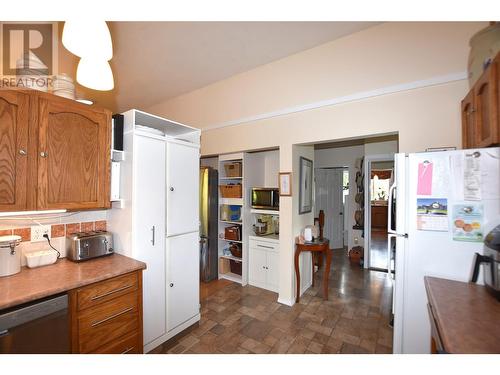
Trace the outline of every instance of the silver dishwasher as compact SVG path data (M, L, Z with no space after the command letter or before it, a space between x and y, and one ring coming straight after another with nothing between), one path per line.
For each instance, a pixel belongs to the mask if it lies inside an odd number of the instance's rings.
M37 301L6 310L0 311L0 353L23 354L51 354L70 353L69 323L68 312L68 296L66 294Z

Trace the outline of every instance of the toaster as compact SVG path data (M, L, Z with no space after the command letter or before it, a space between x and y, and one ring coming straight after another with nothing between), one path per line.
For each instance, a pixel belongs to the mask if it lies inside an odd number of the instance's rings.
M113 245L113 239L111 233L104 231L97 231L93 232L80 232L66 235L66 255L68 259L78 262L103 256L114 254Z

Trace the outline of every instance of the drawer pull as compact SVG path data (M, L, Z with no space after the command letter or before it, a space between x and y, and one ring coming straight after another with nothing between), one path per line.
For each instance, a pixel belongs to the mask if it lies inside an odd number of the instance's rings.
M268 246L257 244L258 248L259 247L270 249L274 249L274 247L270 246Z
M125 314L133 310L133 306L122 311L112 315L106 318L96 322L94 322L90 325L93 327L95 327L106 322L124 314Z
M132 351L135 347L133 346L129 348L122 352L121 354L126 354Z
M113 290L103 294L91 297L91 300L94 301L105 297L118 292L131 288L134 285L126 285L126 286L116 289Z

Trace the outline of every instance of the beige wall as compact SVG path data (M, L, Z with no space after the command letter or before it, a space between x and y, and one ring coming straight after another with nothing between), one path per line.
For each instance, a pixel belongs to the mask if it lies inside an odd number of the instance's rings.
M396 22L382 24L260 67L153 106L149 110L202 128L232 120L289 107L392 85L420 80L466 70L469 37L475 32L488 24L468 22L457 23L449 22L434 23L430 22L408 23Z
M153 106L147 111L207 130L202 132L202 154L207 155L273 147L280 147L280 171L298 174L294 159L293 145L398 133L399 139L399 151L404 152L422 151L429 147L460 146L460 118L459 103L469 88L466 80L441 80L439 84L420 84L421 88L400 90L387 95L372 95L368 98L246 122L236 126L215 127L270 112L372 90L448 76L466 71L469 38L487 23L384 23L383 24L271 63ZM302 220L294 208L295 192L292 198L281 197L280 240L281 252L280 301L289 301L293 292L292 258L293 241Z
M315 155L313 146L293 146L292 150L293 160L292 191L296 193L292 196L293 237L297 236L305 226L314 224L314 206L311 212L302 214L299 215L299 202L300 176L299 172L300 168L300 157L304 157L313 161L313 167ZM301 282L300 289L302 294L311 285L312 279L312 275L311 254L307 253L300 254L300 268ZM294 242L290 245L280 247L280 260L282 264L289 264L289 262L283 262L283 258L293 257L294 251ZM314 200L314 174L312 190ZM294 282L294 291L297 286Z

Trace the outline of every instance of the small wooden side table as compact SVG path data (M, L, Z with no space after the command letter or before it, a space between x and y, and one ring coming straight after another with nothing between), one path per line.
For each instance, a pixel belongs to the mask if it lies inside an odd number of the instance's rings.
M328 280L331 262L332 254L329 248L329 240L325 238L321 241L316 239L314 242L302 243L296 243L295 256L295 262L296 284L297 288L296 295L296 303L298 303L300 299L300 280L299 259L300 253L304 251L317 252L321 252L326 258L326 262L324 271L323 276L323 291L324 299L327 300L328 298ZM312 267L313 287L314 285L314 262L312 262Z

